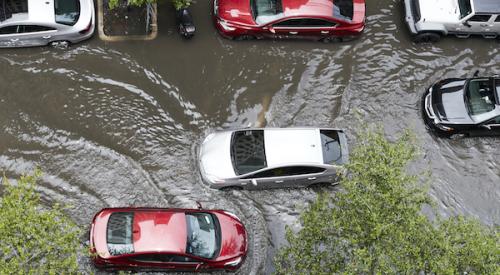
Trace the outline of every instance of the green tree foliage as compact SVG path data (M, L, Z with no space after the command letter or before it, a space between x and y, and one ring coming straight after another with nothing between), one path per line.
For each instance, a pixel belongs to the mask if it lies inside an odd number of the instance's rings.
M151 3L155 3L158 1L156 0L109 0L109 8L112 9L116 8L119 4L123 2L127 2L129 6L130 5L137 6L142 6ZM183 8L187 8L191 5L193 1L191 0L172 0L172 4L173 4L176 10L182 9Z
M36 179L40 176L40 171L36 170L33 175L22 176L14 186L5 177L1 188L3 195L0 199L0 274L72 274L78 272L78 266L77 257L83 248L79 240L81 232L71 220L66 216L57 204L50 209L41 206L39 194L35 190Z
M276 274L422 274L500 274L500 246L498 228L492 229L481 224L477 221L460 217L431 221L421 213L422 206L432 204L426 187L419 183L418 177L407 173L407 164L416 158L418 151L413 134L406 132L394 142L388 141L381 131L371 131L363 132L361 143L351 152L350 163L346 165L347 173L340 178L342 190L333 195L323 194L300 215L301 229L295 233L288 227L286 237L288 244L279 251L275 259Z

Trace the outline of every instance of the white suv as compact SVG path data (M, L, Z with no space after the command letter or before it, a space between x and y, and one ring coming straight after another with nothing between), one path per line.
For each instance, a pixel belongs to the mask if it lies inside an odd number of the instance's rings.
M495 38L500 36L500 0L404 0L406 16L405 19L413 36L414 42L435 42L445 35L452 34L462 38L468 38L471 34L480 35L486 38Z
M0 0L0 48L41 46L50 44L53 45L66 45L70 43L76 43L91 37L94 31L95 23L95 16L93 0Z

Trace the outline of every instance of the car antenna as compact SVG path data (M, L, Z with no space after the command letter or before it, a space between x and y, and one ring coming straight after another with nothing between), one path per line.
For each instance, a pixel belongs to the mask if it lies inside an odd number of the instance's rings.
M479 70L476 70L473 76L476 77L478 77L479 74Z

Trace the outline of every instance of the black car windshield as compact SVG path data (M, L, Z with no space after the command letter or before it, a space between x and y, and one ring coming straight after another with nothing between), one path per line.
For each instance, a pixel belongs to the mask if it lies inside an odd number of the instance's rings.
M80 0L54 0L55 19L56 23L72 26L76 24L79 18L80 14Z
M337 131L331 130L320 130L323 158L323 162L326 164L342 164L342 156L341 147Z
M196 256L209 259L216 257L220 246L220 232L219 228L216 224L216 218L212 215L208 213L195 213L186 213L187 235L187 240L186 253Z
M107 242L108 250L111 255L116 255L129 254L134 252L134 249L132 239L133 213L129 212L119 212L111 214L108 220L107 227Z
M490 79L473 79L468 83L467 90L465 96L466 103L469 111L471 115L478 115L489 112L495 109L495 97L493 87Z
M354 12L353 7L353 0L334 0L333 3L333 16L337 18L349 21L353 19Z
M244 130L242 131L238 131L233 133L231 144L231 157L236 175L241 175L261 169L267 166L265 151L264 136L264 130Z
M460 18L463 18L468 15L472 12L470 1L471 0L458 0L459 7L460 11Z
M264 24L272 21L278 18L282 17L282 5L281 0L250 0L250 3L253 17L257 24Z

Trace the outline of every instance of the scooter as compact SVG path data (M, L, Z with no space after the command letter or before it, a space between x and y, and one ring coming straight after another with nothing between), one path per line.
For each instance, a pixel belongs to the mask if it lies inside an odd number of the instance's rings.
M188 9L186 8L182 8L177 11L177 17L179 32L185 39L189 39L193 37L195 33L196 28L195 28L192 17Z

